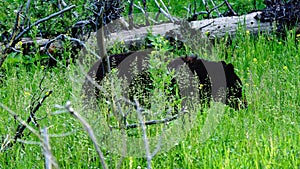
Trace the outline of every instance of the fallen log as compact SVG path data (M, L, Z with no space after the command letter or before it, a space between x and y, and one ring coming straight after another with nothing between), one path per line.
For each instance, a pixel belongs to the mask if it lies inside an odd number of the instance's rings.
M211 19L202 20L198 21L192 21L188 23L188 27L196 33L204 38L206 37L210 39L221 38L227 34L231 37L235 36L238 29L241 27L255 35L262 32L269 33L276 30L273 22L261 22L256 19L263 12L254 12L245 15L239 16L223 17ZM123 30L113 33L109 34L105 40L106 46L108 50L114 43L118 42L122 42L126 47L143 45L143 41L149 32L150 31L154 35L165 35L169 32L178 30L183 28L183 24L179 23L164 23L156 25L134 28L130 30ZM30 50L30 45L33 45L33 40L29 38L22 38L21 42L16 45L16 50L21 50L21 48ZM37 38L36 42L40 47L39 51L44 51L45 44L49 41L49 39ZM53 43L51 47L54 48L62 48L60 43ZM91 38L96 37L96 33L92 33ZM30 53L30 51L24 51L22 52Z
M189 23L190 28L194 30L197 34L202 35L211 39L224 37L228 33L229 36L234 37L239 26L242 26L253 34L257 34L260 32L264 32L269 33L273 30L272 23L268 22L261 23L253 17L261 14L261 12L253 12L255 13L250 13L246 15L239 16L225 17L210 19L203 20L199 21L193 21ZM182 25L178 24L168 23L158 25L145 27L129 30L125 30L114 33L111 34L107 40L107 47L114 43L118 41L124 42L125 45L128 46L135 44L137 45L144 40L148 33L148 30L151 30L153 35L157 35L159 34L163 36L166 35L167 32L176 30L181 28Z

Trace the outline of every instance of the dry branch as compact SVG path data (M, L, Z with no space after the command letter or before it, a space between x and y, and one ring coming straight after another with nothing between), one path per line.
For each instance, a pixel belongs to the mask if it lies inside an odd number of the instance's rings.
M50 142L49 138L48 131L47 127L43 127L45 128L41 129L41 135L43 136L44 140L42 148L45 159L45 168L48 169L52 169L52 166L54 166L54 168L58 168L58 165L55 160L52 154L50 145L49 141Z
M13 146L13 144L17 142L17 140L21 139L23 137L25 129L27 128L32 132L40 137L35 130L31 127L30 127L29 123L31 122L36 124L37 125L35 117L35 114L39 109L42 105L42 104L45 100L45 99L51 95L52 91L49 91L39 100L36 106L34 106L30 112L30 116L27 118L26 123L24 120L24 122L20 119L19 118L17 114L16 114L5 106L0 103L0 107L1 107L7 110L10 114L14 116L14 118L20 122L15 133L15 135L12 141L11 141L2 148L3 150Z
M39 101L38 104L34 107L30 113L30 116L27 118L26 123L29 124L30 122L34 122L35 124L35 114L42 105L42 104L45 100L45 99L51 95L52 91L47 92ZM17 130L15 134L14 140L14 144L17 140L18 139L22 138L24 130L26 129L26 125L22 124L19 124L17 128Z
M37 130L36 130L32 127L26 122L21 119L17 114L5 105L0 102L0 107L5 110L12 116L22 125L26 126L30 131L31 132L38 137L39 140L43 141L43 138L42 137ZM7 142L2 145L4 146L1 146L0 152L4 151L8 148L13 144L12 141L13 140L8 140Z
M145 126L159 124L167 123L175 120L189 112L185 109L183 109L177 114L176 114L173 116L158 120L152 120L143 122ZM126 130L134 128L136 128L140 127L141 124L139 123L135 123L133 124L126 124L125 127ZM120 128L115 126L115 127L112 128Z
M95 135L90 125L82 118L80 114L75 111L71 106L71 102L69 101L68 100L65 106L65 109L72 115L77 119L79 120L85 130L89 135L93 143L97 153L100 159L101 164L104 169L108 169L107 165L104 159L104 156L97 142L96 136Z
M151 169L152 168L151 165L152 157L150 151L149 145L149 141L147 135L147 129L143 119L142 113L142 109L139 104L137 100L135 100L135 102L137 106L137 113L140 124L140 126L142 130L143 139L145 148L147 163L147 169Z
M5 49L0 51L3 56L0 57L0 67L1 67L8 55L10 53L14 50L18 50L19 49L14 46L20 41L22 41L22 37L32 29L32 27L39 25L39 24L49 20L59 15L72 9L76 7L75 5L71 5L71 6L64 9L58 12L52 14L47 17L41 19L37 21L32 24L29 24L22 32L19 32L20 30L18 30L19 21L19 16L16 18L15 28L14 28L12 36L8 44L5 45ZM18 16L19 15L19 13L21 11L22 7L21 8L19 12L18 11ZM1 46L3 45L1 44L0 44ZM17 33L18 31L19 33Z

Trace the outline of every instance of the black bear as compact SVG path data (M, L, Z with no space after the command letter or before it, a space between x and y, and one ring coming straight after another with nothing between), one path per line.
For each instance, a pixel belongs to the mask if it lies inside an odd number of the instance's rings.
M200 100L205 100L210 101L211 97L216 101L221 98L223 98L219 96L219 90L225 89L224 92L226 94L224 103L237 110L241 108L247 108L247 103L246 99L242 93L242 83L240 79L234 71L234 67L231 63L227 64L223 61L217 62L209 61L201 59L196 56L188 56L181 58L188 66L193 73L196 74L199 80L199 84L202 86L200 90Z
M223 61L217 62L209 61L201 59L196 56L188 56L177 58L183 61L188 67L192 73L196 75L199 81L199 88L200 102L209 103L212 97L216 101L221 101L217 99L223 97L219 97L220 90L223 90L225 94L224 100L222 102L237 110L241 108L247 107L247 103L245 98L242 94L242 83L240 79L234 71L234 68L232 64L227 64ZM101 84L100 83L109 71L107 60L102 61L98 60L92 67L87 74L87 77L83 85L83 89L85 97L86 97L85 101L90 102L94 102L94 100L89 100L89 98L93 98L94 96L99 97L99 90L93 83L90 78L92 78L97 84ZM153 89L152 81L148 72L146 70L140 74L136 76L131 79L128 92L132 92L128 99L133 100L133 95L138 94L142 94L146 97L150 97L149 90ZM122 62L126 58L133 55L139 58L138 56L148 55L150 53L146 51L141 51L137 52L131 52L113 55L109 56L110 69L117 68ZM141 86L140 88L144 89L142 93L132 90L133 83L137 83ZM176 80L172 78L171 87L172 89L176 84ZM143 104L143 100L137 100L140 102ZM174 90L171 94L175 94Z

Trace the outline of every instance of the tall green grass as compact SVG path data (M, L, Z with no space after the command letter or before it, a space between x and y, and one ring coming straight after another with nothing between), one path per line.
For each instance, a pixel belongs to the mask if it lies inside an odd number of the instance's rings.
M233 64L236 72L242 80L249 107L239 111L227 108L220 122L209 138L203 143L200 132L203 126L200 115L195 127L191 131L186 133L186 137L169 151L156 155L152 161L152 168L269 168L300 168L300 115L299 71L300 67L299 40L295 39L295 32L289 32L286 39L279 38L274 35L262 35L255 37L251 36L245 31L241 31L239 35L233 39L229 47L224 43L217 43L214 48L215 60L224 60ZM75 78L78 71L77 65L71 65L67 68L53 68L47 72L41 87L54 91L52 95L47 99L37 113L37 117L41 118L38 122L41 127L49 127L51 150L60 168L101 168L100 161L92 144L86 133L82 129L81 124L70 115L66 113L60 114L53 114L57 109L53 105L64 105L67 100L71 100L74 104L75 109L82 114L89 113L80 107L80 98L76 97L81 93L82 78ZM5 77L0 84L0 102L7 106L25 120L29 114L29 107L33 95L40 92L39 84L45 72L42 67L29 68L23 65L16 66L7 64L5 68ZM40 142L35 135L26 130L25 135L22 139L25 143L18 142L11 148L0 154L0 168L44 168L44 157L40 145L35 143ZM13 137L19 123L5 110L0 107L0 143L8 136ZM147 161L143 158L126 157L120 166L125 169L145 168ZM106 161L111 168L116 168L120 155L111 153L103 146ZM199 53L200 57L210 58Z
M216 129L208 140L201 142L200 133L202 125L200 123L187 133L187 137L169 151L155 156L153 160L153 168L278 168L298 168L300 164L300 149L298 145L300 140L299 109L299 68L300 62L298 50L299 46L292 34L285 39L280 39L274 36L263 36L253 37L244 32L244 36L238 36L229 47L222 44L216 45L215 50L219 59L224 59L224 49L232 54L225 60L234 64L236 73L241 77L245 88L245 92L249 105L247 109L236 111L228 108ZM79 79L68 78L77 68L72 65L65 70L54 68L47 74L42 86L54 91L37 113L38 117L46 117L38 122L43 126L48 126L50 134L69 133L69 135L57 137L50 137L53 154L61 168L101 168L99 161L90 140L82 130L80 124L68 114L52 115L55 110L54 104L64 105L67 99L76 103L78 98L74 97L80 90L80 86L75 89L73 84L80 84ZM38 85L44 73L43 69L29 69L21 65L18 67L5 70L7 77L1 85L1 102L17 113L23 119L27 118L30 104L31 96L39 90ZM17 143L12 148L1 154L0 163L1 168L42 168L44 164L44 158L40 146L35 144L25 144ZM8 135L13 136L18 124L15 119L4 110L0 108L0 118L1 124L0 129L1 137ZM122 168L146 167L146 160L142 158L126 157L122 164ZM117 164L120 155L110 153L105 155L108 163L113 169ZM38 141L34 135L27 132L23 139L27 141Z

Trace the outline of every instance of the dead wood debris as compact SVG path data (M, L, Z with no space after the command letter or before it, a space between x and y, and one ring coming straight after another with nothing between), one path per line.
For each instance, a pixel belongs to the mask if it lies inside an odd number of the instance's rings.
M286 30L288 29L288 30L292 29L296 26L298 26L298 31L300 32L299 22L300 20L300 1L298 0L291 0L286 2L282 0L265 0L264 3L266 4L266 8L262 10L261 14L254 17L262 22L267 22L271 23L276 22L276 32L280 34L285 34Z
M137 25L133 25L133 17L132 13L134 7L141 11L145 16L146 21L145 25L149 25L149 21L155 25L160 23L156 20L161 13L172 22L181 25L183 21L171 16L171 15L162 0L158 1L155 1L158 9L156 18L152 19L147 12L147 5L146 1L141 1L144 3L136 5L133 0L121 1L123 0L109 1L101 1L93 0L89 10L92 11L92 15L86 17L86 18L75 23L70 29L71 34L69 38L73 38L81 41L82 42L86 42L93 32L97 31L100 26L105 25L105 35L106 35L123 30L128 30L140 27ZM299 19L300 17L300 2L296 0L292 0L285 2L282 0L265 0L266 8L260 11L262 12L256 16L255 19L265 23L269 23L271 24L276 20L276 32L283 34L286 29L291 29L298 25L298 32L300 33ZM47 54L51 53L53 46L49 42L54 43L53 39L57 39L57 35L52 39L48 39L44 37L37 37L36 41L32 40L26 41L24 37L24 33L19 34L13 33L17 31L10 33L6 31L2 33L2 45L7 46L9 50L3 50L2 52L3 56L7 56L7 53L16 52L22 52L25 54L40 52ZM205 0L201 0L206 7L206 11L201 11L197 12L197 4L194 0L194 6L190 5L185 8L187 11L187 18L182 20L192 21L197 20L199 15L202 15L208 18L213 18L212 13L216 13L218 17L233 16L238 15L230 5L227 0L219 4L216 4L211 1L213 5L209 6ZM122 20L122 12L124 12L125 2L129 3L129 22L127 23L124 18ZM112 28L109 26L117 24L108 24L112 22L120 22L121 28ZM219 7L224 5L227 7L228 11L224 13L219 12ZM71 49L79 49L82 47L77 43L73 41L74 47ZM20 24L18 15L17 17L14 31ZM70 9L65 2L58 6L60 6L66 9ZM0 57L0 67L6 58L7 57ZM38 43L39 49L33 49L34 43ZM58 16L63 14L63 12L59 12ZM20 40L22 45L18 47ZM22 10L22 6L19 11L20 13ZM62 32L59 36L66 33ZM27 6L25 10L29 10ZM62 49L64 47L57 47ZM28 31L29 28L24 30ZM53 58L51 55L49 58ZM43 39L45 40L38 40Z

